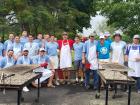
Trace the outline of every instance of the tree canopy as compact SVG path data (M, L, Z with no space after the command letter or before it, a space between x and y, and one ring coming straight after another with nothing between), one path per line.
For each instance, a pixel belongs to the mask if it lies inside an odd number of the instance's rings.
M124 33L129 35L132 36L135 34L139 34L140 30L140 1L138 0L107 0L103 2L103 0L102 0L98 2L98 10L100 10L102 15L107 17L108 19L108 25L112 27L115 27L117 29L121 29L125 32Z
M100 11L101 15L102 15L108 18L108 19L107 23L109 27L118 29L122 29L125 33L131 35L138 34L140 31L140 1L138 0L0 0L0 33L4 35L12 31L19 35L22 30L27 30L28 32L33 34L35 35L40 32L45 33L55 34L59 35L62 31L66 31L70 32L71 35L76 34L77 31L82 32L83 27L87 28L90 27L90 17L95 15L97 11Z
M91 13L95 14L96 12L94 8L93 7L94 1L92 0L1 0L0 3L0 28L1 32L13 31L17 33L21 32L21 30L26 30L31 33L36 34L39 32L55 34L63 31L67 31L69 32L76 33L77 29L78 31L82 31L83 27L90 27L90 19Z

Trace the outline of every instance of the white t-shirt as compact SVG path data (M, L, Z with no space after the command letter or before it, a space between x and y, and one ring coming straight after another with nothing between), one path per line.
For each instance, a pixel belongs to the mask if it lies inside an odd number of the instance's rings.
M127 44L123 41L115 42L115 41L111 43L112 57L112 62L119 63L120 64L124 64L124 52L126 45Z

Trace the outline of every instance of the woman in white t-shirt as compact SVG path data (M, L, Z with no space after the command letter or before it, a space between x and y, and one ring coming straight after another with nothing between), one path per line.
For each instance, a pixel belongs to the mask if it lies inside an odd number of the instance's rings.
M111 54L111 62L121 64L123 65L124 63L124 51L126 46L126 42L122 41L122 37L121 33L117 32L115 32L114 37L113 35L114 40L111 44L111 51L112 49Z

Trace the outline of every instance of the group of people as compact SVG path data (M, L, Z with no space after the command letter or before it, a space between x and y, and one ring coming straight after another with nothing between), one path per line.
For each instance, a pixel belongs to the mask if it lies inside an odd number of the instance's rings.
M38 34L36 40L31 34L27 34L27 31L23 31L21 36L14 36L14 34L9 34L9 39L4 42L5 43L0 43L0 68L4 68L18 64L39 64L41 65L41 69L33 72L42 72L41 82L42 82L49 78L49 80L47 86L50 87L54 87L53 80L55 76L55 84L59 86L59 80L58 71L60 68L63 72L63 83L70 83L70 70L72 66L72 53L74 50L74 68L76 71L76 76L75 81L77 82L79 81L84 82L86 88L90 87L89 83L90 79L90 74L92 71L93 75L93 89L97 89L99 81L99 76L97 72L99 68L99 62L110 62L117 63L123 65L127 63L125 62L128 62L128 66L134 70L132 71L128 71L128 76L133 77L137 80L137 90L139 94L140 92L140 43L139 45L140 36L138 35L134 35L132 44L127 44L126 42L122 41L122 35L120 32L116 31L113 35L112 41L110 37L111 36L109 32L101 33L103 34L99 35L99 40L95 40L95 35L90 35L88 39L87 40L83 42L79 36L75 36L74 40L68 38L68 33L63 31L62 36L62 40L56 40L56 36L47 34L43 35L40 33ZM37 87L37 82L36 81L32 84ZM0 40L1 42L1 37Z

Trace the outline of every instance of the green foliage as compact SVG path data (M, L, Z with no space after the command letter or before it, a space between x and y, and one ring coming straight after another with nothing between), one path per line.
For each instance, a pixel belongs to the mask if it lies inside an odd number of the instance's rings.
M23 30L27 30L28 32L34 34L35 36L38 32L56 34L60 34L60 32L65 31L72 32L72 34L73 36L76 32L76 30L81 31L83 27L89 27L90 25L90 20L91 12L93 15L97 11L93 11L96 9L93 6L95 0L1 0L0 3L1 7L0 8L0 30L3 30L3 33L8 33L8 31L12 31L16 32L18 34ZM8 16L11 11L15 12L13 14L18 21L19 22L16 22L8 23L6 18L4 17ZM11 17L9 21L13 21Z
M99 11L100 9L102 14L102 15L106 16L109 20L108 21L108 25L111 27L115 27L117 29L121 28L125 33L126 34L131 36L131 37L135 34L139 34L140 32L140 11L139 13L140 9L140 1L138 0L128 0L127 2L123 2L123 0L112 0L112 2L99 2L97 7Z

